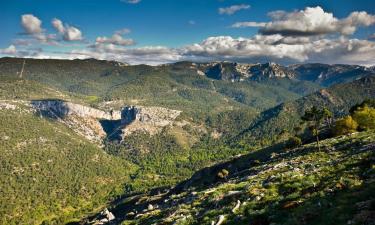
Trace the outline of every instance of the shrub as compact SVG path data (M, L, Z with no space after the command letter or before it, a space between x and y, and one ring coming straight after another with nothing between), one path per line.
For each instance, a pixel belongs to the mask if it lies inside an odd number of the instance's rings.
M369 107L365 105L364 107L360 108L353 112L353 118L358 124L360 130L366 130L375 129L375 108Z
M219 178L223 179L228 178L226 177L230 174L229 173L226 169L222 169L217 175Z
M295 137L290 137L286 144L286 147L289 149L295 148L300 146L302 145L302 141L301 138L297 137L293 136Z
M346 116L346 117L340 119L335 122L335 126L334 127L333 132L336 136L348 134L352 133L356 131L358 127L358 123L350 116Z

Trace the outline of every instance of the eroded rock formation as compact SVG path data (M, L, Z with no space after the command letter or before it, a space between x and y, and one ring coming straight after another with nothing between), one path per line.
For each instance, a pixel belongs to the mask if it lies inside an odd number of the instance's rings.
M127 136L134 133L139 132L147 133L153 135L161 131L164 127L172 125L175 119L180 115L181 111L158 107L126 106L120 110L112 110L106 111L82 105L60 100L40 100L36 101L32 101L31 105L36 113L41 116L52 118L64 123L75 131L89 140L100 144L105 138L116 139L120 141Z

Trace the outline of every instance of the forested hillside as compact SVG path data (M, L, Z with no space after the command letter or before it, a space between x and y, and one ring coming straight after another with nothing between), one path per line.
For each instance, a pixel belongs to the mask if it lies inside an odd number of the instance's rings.
M305 144L302 152L310 152L312 136L301 119L304 112L312 106L326 107L333 112L335 119L348 114L351 107L367 98L375 98L375 80L370 69L358 66L352 74L353 66L325 65L321 72L327 73L326 79L317 79L315 70L317 66L284 66L272 63L262 64L240 64L223 62L209 63L198 63L184 62L154 66L139 65L131 66L123 63L90 59L82 60L48 60L9 58L1 58L0 63L0 166L1 224L62 224L86 221L108 206L115 209L119 203L128 210L127 196L142 196L149 192L171 190L173 186L193 176L199 170L248 154L262 154L263 148L274 144L281 145L294 136L302 137ZM204 215L206 205L213 212L190 221L199 224L208 223L222 212L205 200L197 203L195 213ZM164 209L148 218L148 213L128 222L146 224L164 221ZM372 132L359 136L358 143L371 143L365 138L373 139ZM265 167L267 162L260 157L252 159L259 168ZM115 216L126 220L124 213L129 211L115 212ZM221 170L221 181L228 181L226 172ZM253 218L253 208L246 208L249 218ZM207 179L218 178L216 169ZM338 69L345 72L345 77L333 72ZM346 146L344 142L351 139L346 137L338 146ZM231 176L234 172L229 168L224 168ZM303 76L306 67L311 73ZM336 76L341 78L334 81L330 79ZM320 153L313 150L313 157ZM256 210L267 210L259 206ZM326 141L328 147L331 141Z

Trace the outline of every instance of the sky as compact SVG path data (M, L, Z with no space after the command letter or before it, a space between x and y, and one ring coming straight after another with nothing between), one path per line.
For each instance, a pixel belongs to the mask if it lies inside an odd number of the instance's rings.
M74 59L93 58L126 62L132 64L147 64L154 65L179 61L230 61L243 63L272 62L287 64L316 62L333 64L337 63L367 65L375 65L375 2L371 0L309 0L146 0L0 0L0 57L8 56L16 57Z

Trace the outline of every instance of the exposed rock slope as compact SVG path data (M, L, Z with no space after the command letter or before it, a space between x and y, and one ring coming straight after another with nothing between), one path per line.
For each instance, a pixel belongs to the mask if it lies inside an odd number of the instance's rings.
M122 109L121 117L123 118L121 120L124 127L122 130L123 136L129 135L135 132L143 132L148 133L151 135L155 134L161 130L162 128L167 126L172 125L173 121L180 115L181 111L168 109L161 107L151 107L129 106L131 107L126 107Z
M82 105L59 100L38 100L31 102L31 105L38 115L56 119L64 123L74 130L78 133L84 136L91 141L100 142L104 139L115 134L120 136L122 139L131 134L137 132L144 132L153 135L159 132L163 128L172 125L174 120L180 115L181 111L158 107L127 106L119 110L113 110L105 111Z

